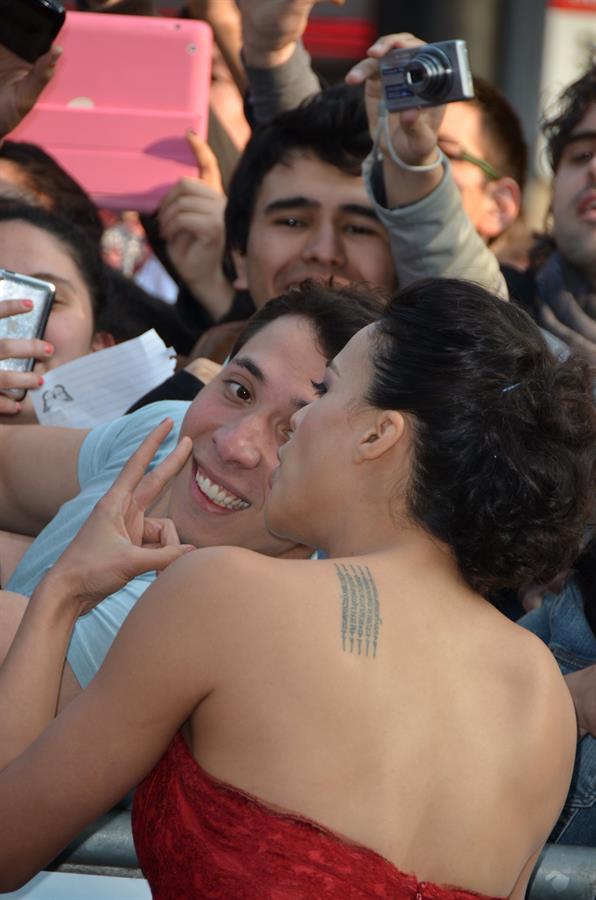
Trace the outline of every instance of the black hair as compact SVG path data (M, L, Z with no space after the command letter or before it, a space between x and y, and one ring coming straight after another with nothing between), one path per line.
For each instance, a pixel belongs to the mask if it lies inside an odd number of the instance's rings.
M481 77L474 76L475 99L470 102L479 108L482 118L482 125L487 147L487 161L491 163L500 175L513 177L523 190L526 177L528 154L527 146L519 117L505 96L497 88Z
M299 286L268 302L252 316L233 347L230 356L235 356L250 339L263 328L280 317L290 315L303 317L309 320L316 334L319 348L324 357L329 360L336 356L357 331L380 318L386 306L386 298L381 291L362 290L354 286L337 288L307 279Z
M557 170L564 150L574 130L583 118L590 106L596 102L596 65L592 65L581 77L566 88L557 102L557 113L551 117L544 120L542 124L542 130L547 142L547 156L553 172Z
M168 346L173 346L176 351L181 353L192 344L192 335L179 318L175 308L149 293L128 276L104 263L105 300L96 321L96 330L108 332L112 335L117 343L139 336L152 327Z
M90 296L94 320L96 324L105 301L105 268L98 245L93 242L83 230L70 222L39 207L17 202L6 198L0 198L0 222L22 221L46 232L55 238L64 248L75 264L88 290Z
M82 228L94 242L99 243L103 232L103 227L97 206L91 198L81 186L51 155L35 144L5 140L0 147L0 158L12 162L21 170L27 188L45 208L48 201L50 211Z
M279 164L289 164L295 155L311 155L338 168L346 174L356 176L361 173L361 165L372 146L368 127L362 87L338 84L308 99L296 108L280 113L271 122L257 127L247 144L231 179L225 216L227 248L245 252L256 199L264 178L271 169Z
M371 356L374 372L366 400L376 407L401 410L410 416L414 435L412 471L406 495L407 513L428 532L451 547L464 578L476 590L485 595L502 588L520 588L533 583L548 583L578 557L588 521L594 521L596 460L596 410L591 373L584 361L572 358L562 361L552 355L537 325L522 309L499 299L476 285L452 279L428 279L415 284L395 295L374 332Z

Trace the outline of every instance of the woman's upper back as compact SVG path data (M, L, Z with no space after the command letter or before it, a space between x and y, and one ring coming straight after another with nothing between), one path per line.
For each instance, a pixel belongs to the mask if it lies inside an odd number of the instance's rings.
M546 837L559 809L550 807L544 788L549 784L557 805L556 779L562 804L572 760L572 712L558 672L540 643L510 623L466 587L446 568L441 572L419 560L398 567L390 554L323 562L274 562L240 551L221 551L226 559L212 588L206 583L206 594L219 592L209 619L226 648L217 652L215 688L193 715L191 742L194 758L211 774L281 809L301 814L385 856L391 863L428 881L456 884L494 896L507 894L527 860Z

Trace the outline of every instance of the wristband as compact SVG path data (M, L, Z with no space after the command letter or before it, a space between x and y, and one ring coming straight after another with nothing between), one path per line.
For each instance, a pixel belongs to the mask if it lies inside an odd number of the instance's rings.
M445 154L437 144L438 157L432 163L421 165L411 165L402 160L398 155L393 144L389 128L389 123L386 106L382 99L379 105L379 120L376 138L375 139L375 146L379 147L381 131L384 130L384 134L388 152L393 162L400 168L406 171L414 173L424 173L433 171L443 164L446 160Z

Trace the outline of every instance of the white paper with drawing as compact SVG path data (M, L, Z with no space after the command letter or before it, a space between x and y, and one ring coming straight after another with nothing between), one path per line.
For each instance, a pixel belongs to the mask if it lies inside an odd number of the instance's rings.
M92 353L58 367L44 375L44 386L30 394L40 424L81 428L91 428L116 419L146 393L159 385L173 373L175 366L175 354L172 348L167 348L153 328L141 336L101 351Z

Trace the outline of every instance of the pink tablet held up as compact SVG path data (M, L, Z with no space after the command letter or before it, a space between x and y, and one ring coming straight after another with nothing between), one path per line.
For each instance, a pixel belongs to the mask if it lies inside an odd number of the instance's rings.
M153 211L173 183L183 176L197 174L195 159L184 137L189 128L205 138L207 129L211 58L211 30L205 23L193 20L69 12L58 41L64 50L52 81L33 110L9 137L42 145L91 194L99 206L120 210Z

